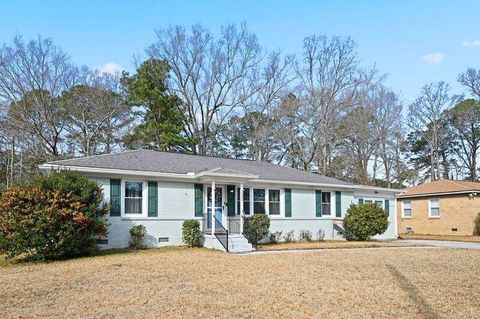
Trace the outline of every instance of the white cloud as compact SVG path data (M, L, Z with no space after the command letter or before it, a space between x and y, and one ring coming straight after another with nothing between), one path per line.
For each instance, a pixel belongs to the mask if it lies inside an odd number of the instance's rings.
M475 40L469 41L465 40L464 42L463 40L463 46L466 47L475 47L480 48L480 40Z
M444 54L440 52L435 52L437 53L430 53L423 56L423 60L428 63L431 64L440 64L443 60L445 57L445 55Z
M123 71L123 68L120 66L112 62L109 62L97 68L99 72L109 74L115 75L116 74Z

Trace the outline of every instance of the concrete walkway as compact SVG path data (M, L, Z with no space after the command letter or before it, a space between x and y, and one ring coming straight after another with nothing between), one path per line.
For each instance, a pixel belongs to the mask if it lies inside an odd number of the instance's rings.
M416 240L411 239L407 240L401 240L402 243L422 245L429 246L444 248L463 249L467 249L480 250L480 242L472 242L450 241L428 240Z
M469 242L451 241L425 240L398 240L399 243L405 244L405 246L377 247L349 248L337 248L309 249L275 250L255 251L236 254L245 256L249 255L270 254L301 253L324 252L328 251L359 250L385 250L408 249L440 249L444 248L453 249L465 249L480 250L480 243Z

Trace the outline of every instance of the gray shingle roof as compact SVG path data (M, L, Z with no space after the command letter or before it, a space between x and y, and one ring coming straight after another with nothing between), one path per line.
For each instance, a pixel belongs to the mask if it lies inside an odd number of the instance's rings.
M337 179L319 175L266 162L194 155L146 150L138 150L88 157L71 159L51 162L46 164L86 167L142 171L185 174L191 172L198 173L204 171L221 168L222 171L230 171L241 172L247 174L257 175L262 179L327 184L346 185L354 185Z

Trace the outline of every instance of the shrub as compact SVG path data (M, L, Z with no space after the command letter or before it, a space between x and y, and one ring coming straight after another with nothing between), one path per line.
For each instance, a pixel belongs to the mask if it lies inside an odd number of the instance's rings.
M282 236L283 232L281 231L277 231L270 234L270 242L273 243L277 243L281 241Z
M292 230L288 232L287 232L284 237L284 241L288 243L294 241L294 231Z
M316 240L319 241L323 241L325 236L325 232L321 229L319 229L316 235Z
M270 219L267 215L263 214L255 214L245 219L244 230L244 235L253 246L256 247L259 241L263 238L268 235L270 224Z
M311 231L302 229L299 234L299 241L307 242L311 242L312 240L312 235Z
M145 249L146 247L145 243L146 231L146 227L143 225L135 225L129 230L131 238L130 237L129 247L133 249Z
M384 233L388 227L388 214L381 208L375 204L366 204L358 206L356 205L351 205L347 211L346 215L343 222L346 238L348 240L358 240L363 241L368 240L373 236Z
M201 233L200 228L200 224L198 220L190 219L192 220L187 220L183 222L182 229L183 242L187 245L187 246L192 247L200 246Z
M4 253L8 259L21 255L33 261L68 259L72 257L90 254L96 247L96 242L98 238L106 235L107 226L105 216L108 211L106 205L102 204L103 196L101 188L98 184L77 172L61 171L38 177L27 184L14 186L3 192L0 198L0 252Z
M475 236L480 236L480 212L475 219L474 229L473 234Z

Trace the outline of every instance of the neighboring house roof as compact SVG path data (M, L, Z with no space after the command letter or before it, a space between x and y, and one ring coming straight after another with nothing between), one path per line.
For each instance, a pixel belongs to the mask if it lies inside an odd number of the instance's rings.
M460 194L465 193L471 193L480 192L480 183L466 181L450 180L437 180L439 181L430 182L407 188L397 197L401 198L412 197L417 197L435 195Z
M262 180L319 184L327 184L355 188L376 189L381 190L385 189L352 184L336 179L308 172L261 161L204 156L148 150L138 150L94 156L49 162L41 166L42 170L57 167L71 167L80 170L84 168L101 169L112 173L111 170L134 171L139 172L181 174L186 176L197 177L208 175L218 175L222 174Z

